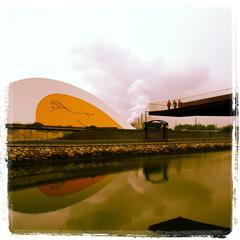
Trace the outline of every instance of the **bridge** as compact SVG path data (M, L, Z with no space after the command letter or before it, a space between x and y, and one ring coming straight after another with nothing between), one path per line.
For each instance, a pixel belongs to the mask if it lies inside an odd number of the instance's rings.
M160 116L186 117L187 116L234 116L235 114L232 108L232 89L226 89L218 91L211 92L180 99L181 103L181 106L176 106L176 108L172 107L169 110L167 106L167 101L162 102L150 103L148 109L149 115ZM173 100L170 101L173 103Z

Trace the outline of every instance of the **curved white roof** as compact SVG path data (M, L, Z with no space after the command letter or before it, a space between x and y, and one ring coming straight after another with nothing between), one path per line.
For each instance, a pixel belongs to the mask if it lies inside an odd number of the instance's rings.
M9 92L7 120L8 123L30 123L35 122L35 113L39 102L46 96L52 94L64 94L72 96L83 100L93 105L103 111L119 124L122 128L129 129L133 128L127 121L114 111L106 104L104 102L93 95L77 87L60 81L43 78L26 78L28 79L19 80L14 82L9 85Z

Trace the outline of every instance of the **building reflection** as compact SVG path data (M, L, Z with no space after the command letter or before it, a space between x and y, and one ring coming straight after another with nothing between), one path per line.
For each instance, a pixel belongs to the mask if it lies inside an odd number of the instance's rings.
M37 213L53 211L64 208L86 199L95 194L115 179L117 173L133 170L142 169L143 174L143 178L147 181L155 184L167 182L169 178L168 175L169 159L161 159L157 158L153 158L150 162L148 158L136 159L136 161L129 161L129 159L118 161L109 165L103 161L98 163L98 166L90 168L82 169L79 173L80 177L72 179L66 179L54 182L42 184L36 184L35 187L26 188L21 190L10 191L9 196L10 208L15 211L29 213Z
M143 168L143 172L146 180L150 182L155 184L162 183L163 183L169 180L168 173L169 161L163 161L158 164L159 165L154 165L146 164Z
M40 213L54 211L65 208L72 205L84 200L91 196L95 194L103 188L113 180L113 176L101 176L82 178L70 180L60 181L55 183L45 184L37 187L24 189L24 190L13 191L9 192L9 207L14 211L25 213Z
M80 191L89 187L97 182L103 178L103 176L95 176L97 177L92 177L76 179L65 181L50 184L46 184L39 187L39 190L43 193L49 196L62 196L74 193Z

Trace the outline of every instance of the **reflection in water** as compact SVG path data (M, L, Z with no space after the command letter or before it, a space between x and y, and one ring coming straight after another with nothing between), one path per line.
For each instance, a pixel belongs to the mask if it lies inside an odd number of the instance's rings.
M112 180L112 176L105 177L101 176L90 178L83 178L77 179L51 184L41 185L43 186L18 191L10 192L9 195L10 203L10 207L15 211L26 213L36 213L54 211L61 209L76 203L85 199L94 194L102 188Z
M71 180L55 183L43 185L39 187L40 191L45 194L49 196L62 196L74 193L82 190L94 184L103 178L102 176L96 176L98 177L89 178L77 179Z
M144 166L143 171L146 180L153 183L162 183L168 181L168 169L169 161L163 160L158 166L146 165Z
M105 174L97 175L93 177L84 177L53 184L9 192L10 206L10 226L12 231L19 231L46 232L50 231L81 232L102 232L152 234L147 229L151 225L181 216L196 221L227 227L231 225L231 201L232 197L231 184L231 152L225 152L178 155L164 157L160 156L135 159L128 159L127 163L123 161L118 165L114 165L112 169L108 166L108 175L105 168ZM163 184L152 184L154 183L165 183Z

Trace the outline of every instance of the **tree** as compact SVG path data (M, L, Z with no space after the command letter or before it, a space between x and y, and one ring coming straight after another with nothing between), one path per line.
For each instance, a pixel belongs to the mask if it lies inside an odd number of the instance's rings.
M221 128L222 133L223 132L232 132L233 126L232 125L228 125Z

